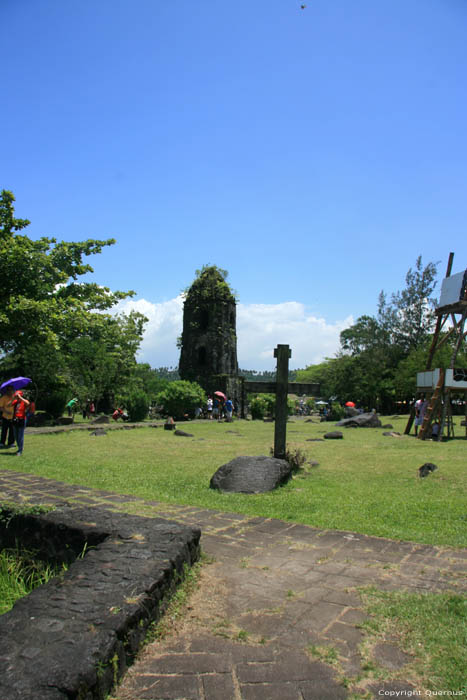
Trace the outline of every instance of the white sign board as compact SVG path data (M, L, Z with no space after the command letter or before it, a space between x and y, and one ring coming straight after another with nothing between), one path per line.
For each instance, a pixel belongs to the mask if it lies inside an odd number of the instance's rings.
M436 368L435 370L422 372L417 373L417 389L434 389L437 383L439 378L440 370Z
M467 369L459 368L453 369L446 369L444 384L446 388L453 389L467 390ZM417 389L421 391L435 389L439 379L440 372L439 368L434 370L417 373Z
M441 307L455 304L463 298L465 291L465 280L466 270L444 279L442 283L440 300L438 306Z

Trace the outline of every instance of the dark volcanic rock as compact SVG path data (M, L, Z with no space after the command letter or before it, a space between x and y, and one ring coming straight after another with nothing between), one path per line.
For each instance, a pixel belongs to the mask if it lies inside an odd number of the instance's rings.
M101 415L97 417L91 422L92 425L99 424L106 424L110 423L110 419L109 416L105 415Z
M419 471L419 476L423 478L424 477L428 476L431 472L433 472L438 468L437 465L433 464L434 463L427 462L420 467L418 471Z
M354 407L345 407L345 413L347 417L354 417L359 415L360 414L358 409Z
M270 491L287 481L291 477L292 468L285 460L264 456L241 456L221 466L210 480L210 487L223 491L245 493L262 493Z
M324 437L326 439L343 439L343 433L339 431L332 431L330 432L325 434Z
M67 569L17 602L11 610L0 616L0 699L5 700L68 700L72 698L86 700L108 697L112 687L122 675L129 661L135 658L151 624L159 619L164 608L163 600L172 593L185 565L191 565L199 556L200 530L159 518L147 518L115 513L97 507L83 508L64 505L41 516L5 510L5 520L0 522L0 548L17 547L19 541L26 551L34 551L38 558L55 565L69 564Z
M186 437L194 437L194 435L178 429L176 429L174 433L174 435Z
M363 413L353 417L344 419L335 424L340 427L382 427L381 421L379 419L376 413Z
M106 435L107 433L107 431L103 428L97 428L89 434L92 436L99 436Z

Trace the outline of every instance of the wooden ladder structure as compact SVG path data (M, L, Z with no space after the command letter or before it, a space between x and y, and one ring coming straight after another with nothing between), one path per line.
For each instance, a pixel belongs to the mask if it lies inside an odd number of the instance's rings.
M426 438L432 423L434 417L440 412L442 405L445 373L445 369L441 369L437 384L436 385L425 412L424 418L418 434L418 439L424 439ZM441 428L440 430L440 437L441 435Z
M450 364L450 369L454 368L457 355L461 348L467 335L465 328L467 317L467 291L465 291L464 297L457 302L450 305L436 309L437 319L436 325L426 364L426 372L431 370L435 353L451 338L457 336L454 346ZM446 374L444 369L440 369L440 374L436 385L431 396L417 437L423 440L430 436L430 429L433 419L439 416L441 419L438 439L442 438L445 426L447 426L448 437L454 434L451 404L451 391L445 387L445 378ZM415 408L413 405L404 434L409 434L415 418ZM446 278L450 277L455 253L450 252L446 274ZM451 326L447 332L440 334L448 320L452 321ZM467 405L466 407L466 419L467 417ZM455 317L460 314L460 318Z

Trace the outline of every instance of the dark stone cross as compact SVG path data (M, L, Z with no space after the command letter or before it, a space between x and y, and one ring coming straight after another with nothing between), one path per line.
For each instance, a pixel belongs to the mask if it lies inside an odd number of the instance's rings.
M274 457L284 459L286 454L286 427L288 416L287 393L304 394L309 395L319 393L320 389L320 385L311 383L288 383L289 361L292 354L289 345L285 345L279 344L274 350L274 357L277 358L276 382L244 382L244 390L248 392L265 393L276 393L275 416L274 451Z

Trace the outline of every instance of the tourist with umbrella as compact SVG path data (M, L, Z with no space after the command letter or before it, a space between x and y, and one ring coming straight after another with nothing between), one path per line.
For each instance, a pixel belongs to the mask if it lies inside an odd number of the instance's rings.
M5 392L0 399L0 410L2 417L0 448L11 448L15 443L13 424L13 407L12 402L14 394L14 390L12 386L5 388Z
M215 391L214 394L213 411L213 415L220 421L222 417L224 405L223 405L227 398L223 392L219 391Z
M15 377L4 382L0 387L2 394L0 401L0 410L2 414L2 428L1 433L0 448L9 448L13 446L15 442L14 417L14 405L15 391L22 389L30 383L31 379L24 377Z
M30 404L29 400L23 396L23 392L19 389L14 395L12 403L14 408L13 425L16 442L18 447L17 456L21 456L23 451L24 441L24 432L26 423L27 411Z

